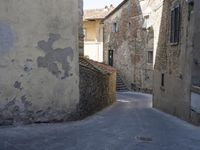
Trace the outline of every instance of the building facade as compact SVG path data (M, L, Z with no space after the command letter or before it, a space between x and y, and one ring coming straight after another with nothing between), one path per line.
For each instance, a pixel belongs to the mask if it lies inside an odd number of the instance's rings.
M120 5L113 10L110 14L105 17L104 22L104 63L109 64L115 67L123 80L127 86L131 89L139 91L143 91L148 92L152 90L153 64L154 35L153 29L151 26L147 27L147 26L144 27L145 20L144 19L142 9L140 3L142 2L135 0L124 0Z
M53 0L16 0L1 0L0 3L0 125L20 123L45 122L68 120L75 111L79 101L79 64L78 60L79 52L79 35L81 30L82 0L61 0L57 1Z
M199 57L198 57L200 53L199 48L200 48L199 41L199 18L200 2L197 0L165 0L163 6L163 11L161 21L160 33L159 38L155 64L153 89L154 93L153 102L155 107L169 113L179 117L185 120L190 121L196 124L200 124L200 103L199 86L200 72Z
M92 60L100 62L103 62L103 23L102 21L107 14L113 9L113 8L112 4L110 7L106 7L102 9L98 9L84 10L83 22L84 40L84 56Z

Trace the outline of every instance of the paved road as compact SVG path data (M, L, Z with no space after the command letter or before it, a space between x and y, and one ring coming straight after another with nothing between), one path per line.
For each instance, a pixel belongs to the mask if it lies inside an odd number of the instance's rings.
M25 126L21 127L5 128L0 128L0 150L200 150L200 128L189 124L176 118L151 108L151 96L149 95L127 92L129 93L118 93L118 102L93 116L81 121L61 124L46 124Z

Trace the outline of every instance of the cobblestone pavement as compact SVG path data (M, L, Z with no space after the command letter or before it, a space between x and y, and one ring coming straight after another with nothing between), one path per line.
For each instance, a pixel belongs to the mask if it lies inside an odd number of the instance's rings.
M67 123L53 124L43 124L23 126L13 127L0 127L0 150L200 150L200 127L196 127L174 117L161 112L152 108L152 99L151 95L129 92L117 94L117 102L110 107L96 114L81 121Z

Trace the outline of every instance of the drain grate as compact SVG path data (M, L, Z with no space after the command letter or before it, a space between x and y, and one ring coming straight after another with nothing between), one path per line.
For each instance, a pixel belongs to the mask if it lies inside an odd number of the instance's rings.
M140 142L152 142L153 141L152 138L148 137L140 136L136 136L135 139Z

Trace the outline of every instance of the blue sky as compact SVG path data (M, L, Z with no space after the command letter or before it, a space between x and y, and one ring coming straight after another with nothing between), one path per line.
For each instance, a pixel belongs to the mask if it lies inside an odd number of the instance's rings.
M117 5L123 1L124 0L84 0L84 9L91 9L100 8L104 8L107 4L109 7L111 3L112 4L116 7Z

